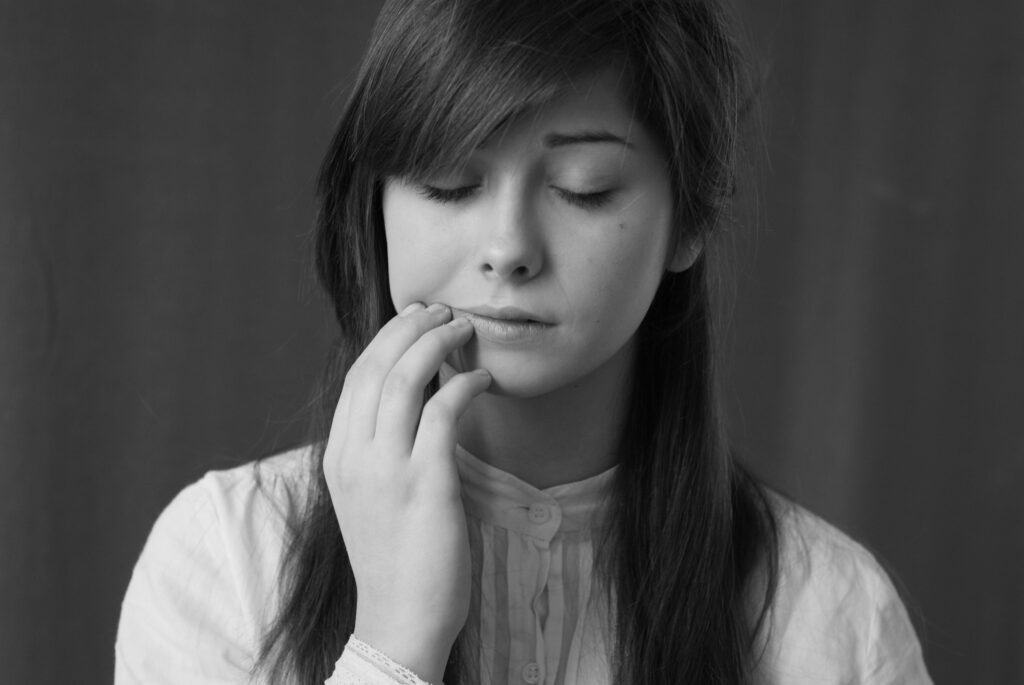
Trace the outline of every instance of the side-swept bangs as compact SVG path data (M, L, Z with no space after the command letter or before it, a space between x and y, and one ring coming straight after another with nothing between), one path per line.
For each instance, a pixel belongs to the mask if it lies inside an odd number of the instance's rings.
M504 122L551 99L574 75L606 65L625 52L620 3L540 0L479 0L469 1L414 0L388 3L379 18L354 98L351 161L371 169L377 176L404 175L425 177L457 167Z

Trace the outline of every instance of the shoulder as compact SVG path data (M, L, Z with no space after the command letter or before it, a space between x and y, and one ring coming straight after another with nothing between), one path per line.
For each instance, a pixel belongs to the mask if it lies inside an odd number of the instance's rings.
M871 552L831 524L789 500L773 494L769 496L777 519L779 535L778 582L769 615L765 664L772 677L765 679L772 683L930 683L921 658L920 645L903 604L888 575Z
M304 505L311 474L315 466L316 454L314 450L305 446L225 470L208 471L199 481L184 490L182 496L209 500L209 504L214 507L222 520L251 521L253 513L262 517L275 517L288 522Z
M116 645L118 682L148 682L154 668L174 664L177 669L186 669L193 682L207 682L206 678L234 678L251 664L262 630L277 609L280 565L288 545L292 523L304 504L315 455L309 448L302 448L226 470L208 472L199 480L185 487L164 509L155 522L134 569L122 605Z
M310 448L298 448L274 456L240 465L229 469L209 471L201 478L182 489L160 514L147 541L147 548L164 542L197 546L228 543L227 552L236 544L255 547L286 534L289 523L300 510L304 502L314 456ZM218 537L228 538L219 542Z
M872 553L839 529L803 507L772 493L771 500L778 524L779 536L779 566L780 588L798 592L848 590L855 586L863 586L867 592L884 592L891 586L884 571Z

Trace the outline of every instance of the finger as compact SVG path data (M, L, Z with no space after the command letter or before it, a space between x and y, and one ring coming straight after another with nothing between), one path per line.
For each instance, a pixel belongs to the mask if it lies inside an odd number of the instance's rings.
M394 366L385 380L382 388L375 432L375 440L380 440L408 454L412 447L422 407L424 388L431 378L436 374L446 358L470 340L474 332L472 324L466 318L458 318L444 325L427 332L414 343Z
M485 391L490 385L492 380L490 375L486 370L479 369L472 371L458 374L450 379L424 406L411 455L414 460L448 460L454 453L457 440L457 427L458 421L473 399Z
M344 422L348 419L352 393L352 384L346 383L347 375L339 378L339 372L343 370L348 371L343 365L346 360L343 347L332 353L329 372L330 384L322 390L324 394L329 394L339 383L338 395L331 421L332 435L335 433L334 428L343 426ZM317 403L323 401L323 397L316 397ZM415 303L422 307L422 303Z
M331 427L328 435L321 466L328 483L336 482L336 478L340 476L344 452L343 445L345 440L350 437L347 427L349 420L354 385L344 381L343 383L331 422Z
M354 440L367 442L373 438L375 429L381 390L385 378L404 353L425 333L449 321L451 317L450 308L436 303L425 309L420 309L397 316L385 324L352 366L346 378L346 388L351 394L344 426Z
M342 437L352 437L356 431L350 427L353 422L351 414L353 395L357 395L364 390L361 384L358 369L358 363L365 354L365 349L356 361L352 363L346 373L336 407L333 415L328 447L334 443L338 443ZM421 303L415 302L405 308L396 318L407 316L427 308Z

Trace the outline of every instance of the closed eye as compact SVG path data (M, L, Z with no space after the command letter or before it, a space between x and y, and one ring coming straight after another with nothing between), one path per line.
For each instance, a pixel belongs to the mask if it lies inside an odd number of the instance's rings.
M585 209L596 209L608 203L611 199L614 192L613 190L607 190L589 193L578 193L557 187L553 187L556 193L565 201L575 206Z
M570 204L585 209L593 209L601 207L609 202L614 192L613 190L607 190L589 193L579 193L552 186L553 190L557 193L559 197ZM471 185L452 188L444 188L423 184L419 188L419 193L430 200L442 203L458 202L471 196L479 187L478 185Z
M474 185L451 188L441 188L424 184L419 186L419 192L425 197L430 200L443 203L456 202L468 198L479 186Z

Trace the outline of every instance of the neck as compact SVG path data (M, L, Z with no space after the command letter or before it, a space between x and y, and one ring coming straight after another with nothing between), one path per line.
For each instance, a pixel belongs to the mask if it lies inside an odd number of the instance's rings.
M634 355L633 345L627 345L610 360L574 384L537 397L521 398L485 394L475 399L459 423L459 443L478 458L540 489L584 479L605 471L616 463L628 407Z

